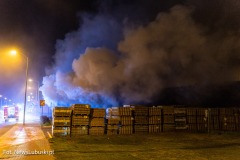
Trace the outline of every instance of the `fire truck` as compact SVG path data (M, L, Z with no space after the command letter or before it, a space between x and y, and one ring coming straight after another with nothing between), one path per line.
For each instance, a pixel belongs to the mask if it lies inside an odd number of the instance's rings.
M12 118L16 119L17 122L19 119L19 107L17 106L4 106L4 116L5 122L8 122L10 118Z

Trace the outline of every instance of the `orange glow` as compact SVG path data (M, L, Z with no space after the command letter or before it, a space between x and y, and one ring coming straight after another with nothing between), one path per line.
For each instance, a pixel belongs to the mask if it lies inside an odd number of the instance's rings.
M11 50L10 53L12 55L16 55L17 53L17 51L15 50Z
M23 75L24 71L24 67L20 67L25 65L25 61L24 57L23 57L18 54L18 50L17 50L14 48L10 48L6 49L0 49L0 69L1 81L8 81L12 79L16 78L22 75Z

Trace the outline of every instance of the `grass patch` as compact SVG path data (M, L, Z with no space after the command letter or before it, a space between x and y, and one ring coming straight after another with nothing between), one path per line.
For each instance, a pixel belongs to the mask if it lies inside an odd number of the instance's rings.
M132 135L94 136L88 135L71 138L69 137L58 137L51 139L51 147L56 152L54 156L58 159L70 160L104 160L108 159L115 160L148 160L153 159L174 160L179 159L190 160L194 159L198 160L238 160L240 156L240 133L207 134L183 133L163 133L156 135Z

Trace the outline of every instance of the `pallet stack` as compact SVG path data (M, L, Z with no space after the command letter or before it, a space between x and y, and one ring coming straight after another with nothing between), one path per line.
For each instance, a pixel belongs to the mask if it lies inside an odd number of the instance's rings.
M240 109L238 108L235 109L236 125L236 130L239 131L240 131Z
M53 114L52 131L52 135L55 136L69 136L70 134L71 119L71 115L72 111L70 108L66 107L55 107L53 110Z
M186 111L186 120L188 131L192 132L196 132L197 130L197 109L195 108L187 108Z
M92 108L91 111L91 118L90 123L89 134L92 135L104 135L105 131L105 120L106 110L103 108Z
M197 130L200 132L207 132L208 130L208 109L206 108L198 108L197 111Z
M149 110L149 133L160 133L162 130L162 108L160 107L150 107Z
M148 107L142 106L130 106L133 108L134 120L134 133L140 133L140 134L144 133L148 133L149 131L149 126L148 128L149 123L148 114L149 110L148 112Z
M233 108L220 108L220 117L221 129L224 131L236 131L237 129L236 122L237 122L236 118L236 114L235 114L237 110Z
M209 121L210 119L209 125L211 126L209 126L211 131L219 131L220 129L219 113L219 109L217 108L212 108L210 109L209 110Z
M174 107L172 106L164 106L163 109L163 131L166 132L171 131L175 131L175 122L174 111Z
M132 113L132 109L129 105L129 107L120 107L119 109L120 123L119 134L126 134L124 135L128 134L128 135L133 133L133 120Z
M185 129L187 129L186 114L186 108L175 108L174 110L175 122L175 126L177 131L187 130Z
M106 115L107 121L107 134L110 135L115 135L119 133L119 126L120 122L119 109L118 107L111 107L113 108L108 108L107 111L107 117Z
M86 104L75 104L71 106L72 110L73 110L72 115L71 133L71 136L87 135L89 130L89 123L90 117L89 119L90 113L90 105Z

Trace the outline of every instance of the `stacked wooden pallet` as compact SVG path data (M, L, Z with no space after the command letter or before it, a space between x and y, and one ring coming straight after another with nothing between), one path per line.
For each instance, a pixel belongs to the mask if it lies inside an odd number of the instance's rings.
M219 108L210 108L209 111L209 126L211 131L219 131L220 129L220 125L219 112Z
M105 131L105 120L106 110L103 108L92 108L91 111L91 118L90 125L89 134L92 135L104 135Z
M53 110L53 111L52 134L54 136L66 136L70 135L71 118L71 114L72 110L70 108L66 107L55 107Z
M160 107L150 107L149 110L149 133L160 133L162 130L162 107L158 106Z
M240 109L238 108L235 109L236 125L236 130L239 131L240 131Z
M175 124L176 130L182 130L180 131L185 130L187 129L186 116L186 108L175 108L174 111L175 120Z
M220 117L220 125L222 130L225 131L236 131L238 127L237 126L237 109L233 108L220 108L220 114L219 119Z
M118 107L111 107L113 108L108 108L107 111L107 117L106 115L107 121L107 134L110 135L114 135L119 133L119 126L120 122L119 109Z
M133 108L134 122L134 133L148 133L149 131L148 125L149 123L148 114L149 110L148 112L148 107L142 106L130 106Z
M133 132L133 124L132 109L131 107L120 107L119 109L120 123L119 134L132 134Z
M197 130L197 108L187 108L186 111L186 119L187 127L190 132L196 132Z
M206 108L198 108L197 111L197 131L200 132L207 132L208 130L208 120L209 116L208 113L208 109Z
M240 131L240 108L181 108L178 106L164 106L156 107L136 106L114 107L107 109L107 114L105 108L95 108L91 109L89 104L75 104L70 107L55 107L53 110L52 135L56 136L60 135L64 136L69 135L73 136L90 134L93 135L102 135L106 133L109 135L122 134L154 133L165 132L187 129L192 132L222 131Z
M90 113L90 105L86 104L75 104L71 106L72 112L72 117L71 132L71 136L86 135L88 134L89 128L89 123L90 117L89 119Z
M174 106L163 106L163 131L166 132L171 131L175 131L175 123L174 110Z

